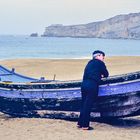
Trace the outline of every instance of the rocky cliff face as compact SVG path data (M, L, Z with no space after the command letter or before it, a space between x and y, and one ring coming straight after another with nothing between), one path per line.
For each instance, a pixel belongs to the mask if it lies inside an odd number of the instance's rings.
M119 15L103 21L90 23L86 24L77 25L65 26L59 24L53 25L46 27L45 31L43 35L43 36L56 37L93 37L102 38L111 38L116 39L120 38L133 39L140 39L140 13L131 13L133 14L123 15Z

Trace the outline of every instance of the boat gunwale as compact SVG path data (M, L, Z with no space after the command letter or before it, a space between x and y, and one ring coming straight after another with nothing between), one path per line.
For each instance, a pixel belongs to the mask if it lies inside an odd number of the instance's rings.
M32 85L36 84L34 85L39 84L60 84L73 82L78 83L76 82L81 82L81 80L71 80L63 81L57 80L59 81L52 80L51 79L49 83L48 80L45 80L41 81L38 79L33 78L19 74L14 72L14 74L20 76L24 78L30 79L34 79L36 81L26 82L19 82L5 81L7 82L3 81L0 81L0 84L13 84L18 85L16 84L21 85L29 85L27 84L31 85L34 84ZM124 74L112 75L106 78L102 78L101 80L104 81L106 81L114 79L121 78L137 74L140 74L140 71L135 71L137 72L132 72ZM12 72L11 71L7 69L0 65L0 67L1 67L10 72L11 72L10 76L11 74L12 76Z
M140 79L136 79L134 80L126 81L122 82L112 83L101 85L98 86L100 87L113 86L118 85L122 85L130 83L140 82ZM73 81L69 82L71 81L65 83L61 82L63 83L52 83L54 84L50 83L35 83L35 85L49 85L47 86L52 85L57 85L61 84L59 85L64 84L68 84L72 82ZM17 85L22 85L20 82L20 84L18 83L13 83L15 84L11 83L0 82L0 84L10 85L14 85L12 86ZM74 88L74 87L67 87L65 88L58 88L60 89L67 89ZM27 83L23 84L24 85L29 85L30 86L31 85L32 86L32 84L28 84ZM8 89L13 89L15 88L11 88L11 87ZM80 82L78 81L76 82L74 83L76 83ZM53 89L58 89L57 87ZM0 88L4 88L5 87L0 87ZM79 87L75 87L76 88L77 88ZM48 88L43 88L46 89ZM32 89L34 88L30 88Z

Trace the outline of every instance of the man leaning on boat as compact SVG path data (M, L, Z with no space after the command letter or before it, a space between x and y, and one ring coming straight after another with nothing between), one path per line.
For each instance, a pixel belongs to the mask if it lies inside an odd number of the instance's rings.
M90 121L90 115L92 106L98 95L99 84L101 79L101 78L110 76L104 62L105 53L99 50L97 50L93 52L93 59L89 61L85 68L81 88L82 103L80 113L79 119L77 125L77 127L82 129L85 130L89 130L94 129L89 125Z

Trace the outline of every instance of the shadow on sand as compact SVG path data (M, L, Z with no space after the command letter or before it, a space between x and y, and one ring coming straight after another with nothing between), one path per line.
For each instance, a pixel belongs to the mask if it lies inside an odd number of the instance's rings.
M59 119L69 121L77 122L78 118L78 115L74 113L73 114L69 114L60 112L58 113L56 112L42 113L42 115L35 113L37 112L31 112L33 113L29 112L31 113L26 113L26 115L24 114L10 114L0 113L0 119L9 120L10 118L10 120L14 118L44 118L55 119ZM91 118L91 122L95 122L108 124L116 127L127 128L139 128L140 126L140 116L137 116L133 117L117 118L101 118L97 117L95 118Z
M140 117L127 117L125 118L109 118L111 119L107 118L94 118L96 119L91 121L93 121L101 123L105 123L116 127L127 128L125 127L130 128L136 127L134 128L138 127L136 128L140 127Z

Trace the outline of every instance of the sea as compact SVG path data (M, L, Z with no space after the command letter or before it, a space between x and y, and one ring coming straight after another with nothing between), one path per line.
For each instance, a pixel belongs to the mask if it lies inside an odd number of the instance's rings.
M0 60L11 59L30 58L34 58L39 59L37 58L58 59L76 59L81 58L79 59L85 58L89 58L92 56L92 52L95 50L101 50L105 52L107 57L108 56L140 56L140 40L117 39L109 39L89 38L82 38L56 37L33 37L22 35L1 35L0 38Z

